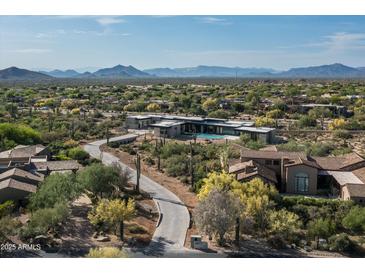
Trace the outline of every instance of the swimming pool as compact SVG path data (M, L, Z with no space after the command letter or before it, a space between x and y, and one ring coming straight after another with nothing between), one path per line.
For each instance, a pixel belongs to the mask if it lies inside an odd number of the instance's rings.
M200 134L196 134L196 137L200 139L223 139L227 137L228 136L222 135L213 134L203 133L198 133Z

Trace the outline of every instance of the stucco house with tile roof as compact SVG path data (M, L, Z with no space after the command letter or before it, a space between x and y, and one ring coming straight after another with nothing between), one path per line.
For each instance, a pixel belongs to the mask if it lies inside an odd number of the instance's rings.
M261 150L257 151L253 150L242 149L241 152L240 162L234 164L229 167L229 172L235 176L237 180L244 182L256 177L262 178L264 182L276 185L279 191L283 193L309 195L317 195L344 199L345 200L353 200L359 203L365 204L365 159L356 153L352 153L341 156L331 157L312 157L300 152L290 152L270 150Z
M10 200L14 201L19 202L25 201L28 195L32 193L36 192L38 184L43 181L44 177L43 175L35 172L31 172L23 170L19 168L14 168L0 174L0 203Z
M29 194L36 192L38 185L43 181L46 176L56 172L75 172L81 168L81 166L76 160L56 161L50 160L50 156L49 149L42 145L33 145L29 146L18 146L13 149L1 152L0 153L0 203L8 200L12 200L16 202L22 203L26 201Z

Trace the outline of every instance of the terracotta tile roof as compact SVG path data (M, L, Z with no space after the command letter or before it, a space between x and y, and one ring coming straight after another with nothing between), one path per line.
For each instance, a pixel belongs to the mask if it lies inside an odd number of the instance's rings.
M312 159L316 161L320 168L326 170L341 170L352 165L363 162L365 163L365 159L363 158L359 155L355 153L351 153L346 155L333 157L312 157Z
M0 158L18 158L25 157L23 158L29 157L27 158L38 155L41 152L46 149L46 147L40 144L38 144L36 145L25 146L21 145L17 146L14 148L6 151L0 152Z
M36 192L37 188L35 185L30 184L18 181L14 179L10 178L2 181L0 181L0 190L7 188L17 189L31 193L32 193Z
M251 160L252 161L240 162L229 166L229 173L235 173L242 170L247 166L251 166L253 165L253 161Z
M287 167L299 165L304 165L319 169L320 169L320 166L314 161L312 161L298 157L299 158L293 159L292 159L284 165Z
M357 169L351 172L354 173L365 185L365 167L361 167L363 168Z
M23 170L19 168L14 168L9 170L8 170L0 174L0 181L9 178L16 177L20 177L26 179L24 180L29 180L39 182L43 181L44 177L44 175L40 174L34 174L30 172Z
M237 180L242 180L257 176L259 176L264 178L274 183L277 183L276 172L256 162L252 161L248 161L236 165L231 167L230 170L234 170L237 175Z
M283 158L294 159L298 158L307 159L306 153L302 152L295 152L275 151L266 151L246 150L241 150L241 155L243 158L256 159L278 159L278 160Z
M75 160L67 160L63 161L57 161L37 162L32 164L37 168L35 169L43 170L56 171L73 170L77 170L82 166Z

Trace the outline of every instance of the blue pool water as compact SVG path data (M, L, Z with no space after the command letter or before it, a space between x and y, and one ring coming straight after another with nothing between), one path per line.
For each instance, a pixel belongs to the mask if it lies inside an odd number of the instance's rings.
M198 133L200 134L196 134L196 137L200 139L223 139L227 136L223 135L210 134L204 133Z

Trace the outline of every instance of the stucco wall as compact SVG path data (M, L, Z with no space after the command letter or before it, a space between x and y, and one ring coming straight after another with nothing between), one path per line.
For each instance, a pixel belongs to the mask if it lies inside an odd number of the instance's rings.
M296 166L291 166L286 168L286 192L289 193L306 194L313 195L317 194L317 181L318 173L317 169L304 165L294 165ZM299 173L305 173L307 174L309 178L308 191L307 193L296 192L295 179L295 175Z

